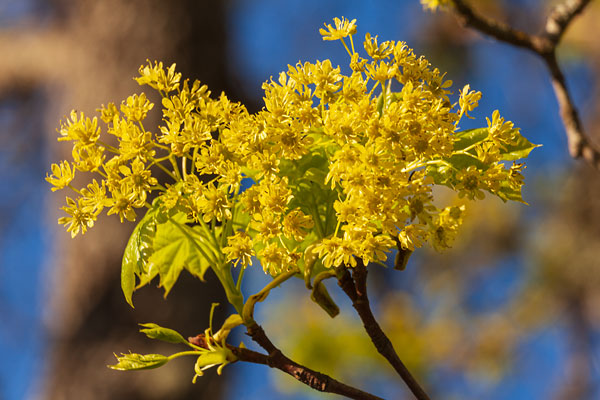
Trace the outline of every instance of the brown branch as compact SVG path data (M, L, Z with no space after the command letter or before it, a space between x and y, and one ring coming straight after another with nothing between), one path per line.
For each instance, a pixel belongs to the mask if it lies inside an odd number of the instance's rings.
M353 306L356 310L364 326L366 331L377 350L390 364L404 381L417 400L429 400L429 397L401 360L395 350L392 343L385 334L376 320L371 310L366 287L367 270L363 262L359 258L357 266L354 269L353 276L351 276L347 269L343 267L339 270L338 283L342 289L351 300Z
M496 39L513 45L531 50L535 47L534 40L531 35L516 29L499 21L483 16L477 12L462 0L452 0L453 5L452 10L462 26L467 26Z
M574 17L581 13L590 1L591 0L567 0L563 3L559 4L553 8L546 21L545 32L546 36L556 45L557 45L568 26Z
M247 327L247 334L258 344L268 352L268 365L272 368L276 368L290 375L299 381L318 391L339 394L354 399L376 400L381 398L353 387L349 386L334 379L325 374L312 370L297 363L291 360L282 353L269 339L260 325L255 323Z
M541 57L550 72L552 84L559 106L560 113L566 133L570 156L576 159L581 158L596 168L600 170L600 152L588 139L583 130L581 121L568 89L564 75L556 60L556 48L567 28L575 16L582 12L590 0L567 0L556 6L548 16L544 32L540 35L532 35L513 28L508 25L482 15L478 13L462 0L452 0L453 5L452 9L462 26L467 26L503 42L526 49Z
M247 328L247 334L269 353L267 355L244 348L228 345L228 347L240 361L242 361L265 365L278 369L290 375L302 383L318 391L338 394L352 399L363 400L384 400L381 398L345 384L338 381L325 374L310 369L295 362L287 357L277 348L274 345L267 336L262 327L255 323ZM201 334L187 339L192 343L203 348L208 348L204 334Z
M552 84L559 106L559 111L565 130L570 155L574 158L581 158L595 167L600 170L600 152L591 144L589 140L583 133L581 122L567 87L565 78L557 62L554 52L545 56L544 59L550 72Z

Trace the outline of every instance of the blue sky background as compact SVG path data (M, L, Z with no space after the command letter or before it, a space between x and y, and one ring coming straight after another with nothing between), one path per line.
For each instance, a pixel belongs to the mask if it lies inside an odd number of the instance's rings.
M0 365L0 400L16 400L26 398L27 390L37 378L43 362L43 335L41 321L42 282L45 272L44 260L53 243L44 224L44 198L49 188L43 179L50 164L43 143L34 143L30 140L41 127L32 123L18 124L16 112L24 104L18 99L5 99L0 102L0 133L11 137L0 138L0 210L0 352L4 361ZM418 0L395 1L389 0L370 1L358 0L331 1L305 0L240 0L234 1L229 18L231 71L241 79L247 96L256 96L263 81L301 60L312 61L329 58L336 64L347 65L347 56L340 43L324 42L318 32L324 21L330 23L334 16L358 19L358 38L361 43L366 31L379 35L380 40L404 40L421 55L424 45L422 26L430 23L434 16L423 12ZM565 138L548 78L541 62L525 52L488 40L475 40L465 72L455 79L455 90L467 83L485 95L474 115L478 125L497 108L505 118L513 121L531 141L545 146L534 151L527 162L526 181L537 176L561 173L573 164L568 156ZM460 397L495 399L546 399L561 373L559 367L566 353L564 333L559 326L553 326L528 338L515 366L501 383L491 388L466 379L450 379L441 372L432 379L448 385L449 391ZM275 398L272 371L265 367L238 364L231 367L238 382L228 394L231 399ZM582 60L572 59L565 64L565 71L576 103L580 106L584 121L592 103L591 97L598 80ZM474 284L485 292L498 293L518 282L521 258L517 255L500 265L495 273ZM0 22L3 26L21 16L26 16L34 10L30 1L0 0ZM473 291L472 306L484 309L498 299ZM248 292L258 290L265 282L263 274L248 274ZM539 4L534 0L512 1L513 6L525 7ZM39 94L28 107L43 107L44 97ZM540 215L541 211L533 203L526 211L531 216ZM258 307L258 321L267 317L268 308ZM379 393L393 395L393 388L379 386ZM292 399L313 398L303 392ZM271 300L275 302L282 293L275 291Z

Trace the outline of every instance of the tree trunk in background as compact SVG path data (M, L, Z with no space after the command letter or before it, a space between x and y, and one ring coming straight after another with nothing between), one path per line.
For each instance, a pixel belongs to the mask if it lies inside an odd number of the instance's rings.
M186 337L200 333L208 326L210 301L226 302L214 276L207 274L207 282L203 283L184 272L166 302L162 297L163 291L149 286L134 295L135 311L127 305L120 290L120 260L133 223L120 224L114 216L102 219L84 236L72 240L62 227L56 226L53 261L47 279L49 296L44 310L48 330L46 377L40 380L36 395L42 399L212 399L220 397L222 384L209 373L192 386L194 359L179 359L157 370L134 372L121 372L108 369L105 365L115 363L113 352L170 353L179 350L173 345L164 345L137 333L137 323L152 321L178 330ZM0 94L42 89L48 101L44 117L44 130L52 149L52 162L70 156L70 146L56 143L58 122L74 108L91 115L97 107L110 101L118 103L132 93L148 92L149 87L140 88L132 78L146 59L164 61L167 66L174 62L185 77L202 80L218 96L223 89L234 100L240 99L227 78L225 17L227 2L182 0L169 1L151 0L119 1L54 0L44 12L44 22L0 31L0 49L4 59L0 64ZM54 227L66 194L59 192L47 208ZM159 116L145 125L155 132ZM160 115L160 102L153 111Z

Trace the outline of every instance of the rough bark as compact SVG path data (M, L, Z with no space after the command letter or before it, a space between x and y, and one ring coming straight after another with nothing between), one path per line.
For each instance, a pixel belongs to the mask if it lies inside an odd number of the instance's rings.
M0 96L42 90L46 95L44 118L44 141L52 144L50 159L55 162L70 155L69 145L56 144L58 121L73 108L89 113L110 101L121 102L127 95L149 90L137 85L132 78L146 59L177 62L178 68L187 77L200 79L217 95L224 89L232 99L239 100L227 74L225 18L227 2L180 0L171 1L149 0L118 1L54 0L44 11L44 22L33 20L0 31ZM137 332L137 323L153 321L189 333L203 330L207 325L210 302L223 296L217 285L198 281L186 275L165 302L159 289L149 288L134 297L136 310L129 309L120 291L119 277L122 252L134 224L120 224L116 218L102 218L88 234L74 240L59 226L53 234L55 253L46 279L49 283L47 300L44 306L47 335L45 376L38 385L36 397L52 399L88 399L219 398L221 384L207 376L192 386L193 361L178 360L155 372L125 373L109 370L105 365L114 362L113 352L171 352L173 347L161 348ZM65 194L49 195L49 223L54 225Z

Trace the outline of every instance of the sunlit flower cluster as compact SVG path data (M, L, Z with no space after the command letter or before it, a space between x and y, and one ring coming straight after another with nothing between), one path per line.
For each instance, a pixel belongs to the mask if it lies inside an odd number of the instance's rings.
M106 132L116 138L117 146L110 145L96 119L74 113L61 125L59 140L73 141L73 160L52 165L52 176L46 177L55 190L70 187L79 196L74 200L67 197L66 216L59 220L73 236L91 227L103 208L125 220L135 220L137 208L151 207L148 200L154 191L162 213L184 212L187 216L186 224L214 232L213 239L227 261L246 268L256 256L267 273L274 275L297 268L303 271L308 246L318 256L321 267L354 266L359 258L367 262L383 262L393 249L413 250L428 242L438 250L450 247L462 220L467 200L482 199L487 191L504 199L521 201L522 165L505 163L524 157L534 147L495 111L486 129L460 132L458 125L463 117L470 117L482 95L466 86L459 92L455 103L451 103L450 81L423 57L415 55L405 42L379 41L367 33L364 42L365 58L355 50L356 20L337 19L321 31L324 40L341 40L350 58L347 74L329 60L298 63L263 85L265 107L254 115L222 94L215 98L201 82L183 81L173 65L165 70L160 62L140 67L137 82L157 90L162 98L162 123L154 133L145 129L143 122L154 106L143 92L129 97L119 107L111 103L99 110ZM434 199L434 185L444 185L456 191L460 202L440 206ZM97 173L99 178L83 188L73 187L74 170ZM159 173L165 175L168 183L159 183Z

